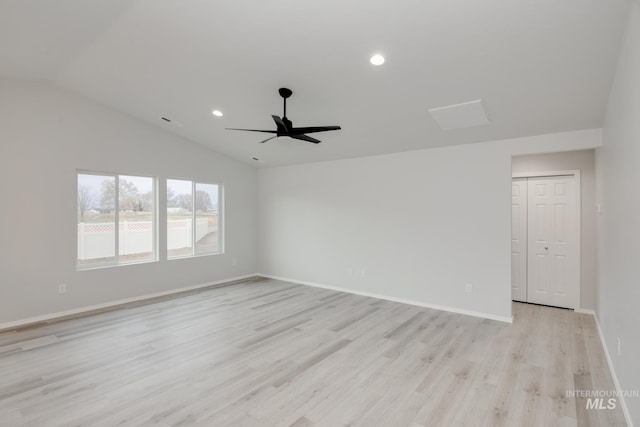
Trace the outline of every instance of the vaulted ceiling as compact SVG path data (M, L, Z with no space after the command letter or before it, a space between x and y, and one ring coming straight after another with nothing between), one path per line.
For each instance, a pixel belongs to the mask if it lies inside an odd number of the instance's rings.
M258 167L355 157L601 126L628 10L629 0L350 0L236 0L230 1L126 0L3 0L0 4L0 76L45 81L78 92L125 113ZM270 114L282 115L282 103L276 89L285 86L295 91L288 103L288 117L298 126L341 124L342 131L313 135L324 141L318 145L281 138L261 145L262 134L226 131L224 127L275 128ZM429 109L482 98L492 123L486 126L442 131L428 114ZM386 57L385 65L373 67L368 58L378 51ZM180 126L167 124L159 119L164 116L179 122ZM219 119L211 114L213 108L225 114ZM251 158L258 157L265 163L256 163Z

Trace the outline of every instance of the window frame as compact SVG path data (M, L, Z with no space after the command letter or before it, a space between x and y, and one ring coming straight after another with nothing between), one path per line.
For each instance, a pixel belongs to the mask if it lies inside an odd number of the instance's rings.
M164 208L166 217L165 224L165 232L167 237L166 241L165 254L168 261L218 255L224 255L225 251L225 235L224 188L224 184L221 182L202 180L193 178L173 177L174 176L165 178L165 196L164 194L165 206ZM192 243L191 250L191 254L172 256L169 255L168 241L168 214L167 210L169 206L167 196L170 180L183 181L191 182L191 237ZM196 187L198 184L211 185L216 185L218 188L218 252L204 253L196 254Z
M78 240L76 235L76 271L83 271L106 268L125 266L158 262L159 260L158 238L159 226L158 215L159 211L158 176L116 172L105 172L93 170L80 169L76 169L76 216L78 207L78 197L79 175L87 175L111 177L115 178L114 199L114 244L115 250L113 262L107 262L97 263L87 266L81 266L78 262ZM120 262L120 176L127 176L143 178L148 178L152 180L153 203L152 222L152 255L151 259L126 262Z

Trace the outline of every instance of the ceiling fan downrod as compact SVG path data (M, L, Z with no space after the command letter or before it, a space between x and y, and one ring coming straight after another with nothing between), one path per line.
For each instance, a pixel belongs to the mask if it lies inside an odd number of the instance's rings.
M284 99L284 109L283 118L286 118L286 101L292 94L292 90L291 90L287 88L280 88L279 91L280 96Z

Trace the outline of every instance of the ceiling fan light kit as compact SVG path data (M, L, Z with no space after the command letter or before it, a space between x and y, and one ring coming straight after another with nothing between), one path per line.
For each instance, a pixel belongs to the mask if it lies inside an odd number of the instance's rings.
M275 134L275 135L259 142L264 143L275 138L282 137L288 137L294 139L305 141L317 144L321 142L321 141L305 134L337 130L341 130L341 126L323 126L301 127L294 127L292 121L287 118L286 113L286 100L294 93L289 88L280 88L278 92L283 99L284 106L283 117L281 118L275 115L271 115L276 125L276 130L243 129L235 128L225 128L228 130L235 130L266 133Z

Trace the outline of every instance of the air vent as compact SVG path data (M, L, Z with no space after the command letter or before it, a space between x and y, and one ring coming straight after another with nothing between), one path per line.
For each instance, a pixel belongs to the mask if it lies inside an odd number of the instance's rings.
M173 126L178 127L182 126L182 124L167 117L163 116L161 116L160 119L163 123L169 125Z
M481 126L490 124L488 116L482 100L475 100L473 101L427 110L438 124L442 130L449 130Z

